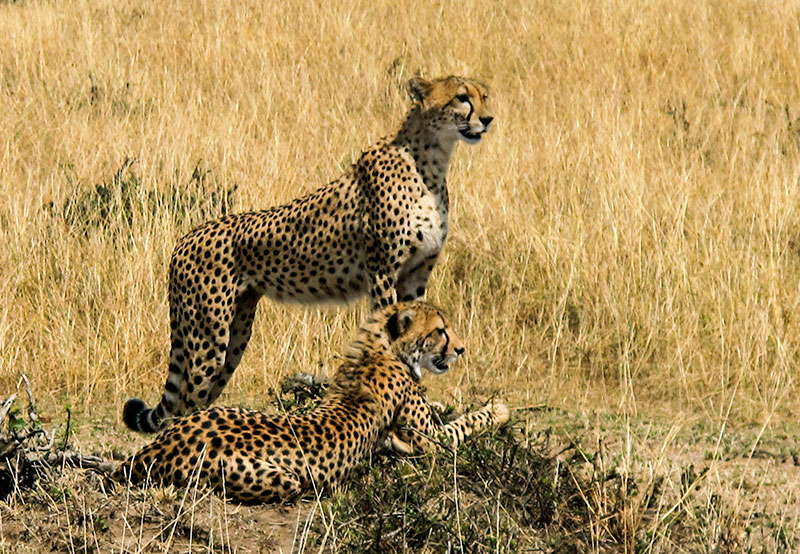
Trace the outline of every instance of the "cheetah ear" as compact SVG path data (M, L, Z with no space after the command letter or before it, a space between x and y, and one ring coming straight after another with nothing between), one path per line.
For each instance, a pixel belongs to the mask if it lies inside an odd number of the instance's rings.
M422 103L432 90L432 84L431 82L421 78L416 77L409 80L408 85L408 92L413 102Z
M387 322L386 328L390 338L393 341L397 340L400 336L408 330L413 320L414 312L411 310L404 310L391 315Z

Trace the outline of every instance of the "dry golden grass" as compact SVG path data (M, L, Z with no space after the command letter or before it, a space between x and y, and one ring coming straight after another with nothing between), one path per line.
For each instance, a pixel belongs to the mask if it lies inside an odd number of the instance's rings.
M458 146L450 174L452 230L428 297L447 308L468 345L468 359L445 379L430 381L433 396L457 402L498 392L513 406L537 404L689 421L783 423L799 410L796 370L800 340L798 181L800 174L800 37L797 32L798 8L783 2L578 1L356 2L91 2L0 2L0 303L0 390L14 388L18 372L26 371L50 401L84 408L100 404L116 414L130 394L156 401L166 374L168 335L166 268L175 240L200 218L175 220L166 204L147 204L147 193L185 187L198 163L211 171L207 181L221 190L238 185L235 211L265 208L291 199L332 179L367 145L396 128L407 110L404 82L413 75L465 74L485 80L492 88L497 126L478 147ZM366 306L303 308L263 301L252 343L223 401L260 406L281 375L300 369L330 371ZM129 222L120 215L83 233L46 209L109 181L127 158L134 158L142 205Z

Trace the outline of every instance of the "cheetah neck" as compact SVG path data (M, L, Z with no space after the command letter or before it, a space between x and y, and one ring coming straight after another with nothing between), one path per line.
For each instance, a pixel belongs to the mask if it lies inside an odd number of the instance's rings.
M371 327L375 326L376 322L371 320L363 327L359 331L355 339L348 346L345 352L345 358L350 362L356 364L360 364L367 358L377 355L384 356L390 353L389 342L383 333L374 331ZM378 327L381 324L377 322Z
M414 108L391 143L403 147L412 155L419 173L428 189L434 194L447 199L446 177L451 155L455 145L455 139L443 137L436 132L435 127L425 120L422 116L419 109Z
M386 319L385 314L374 314L359 330L355 338L346 349L344 355L346 361L345 366L355 368L372 365L378 360L391 361L398 361L405 365L413 379L418 381L421 376L421 366L419 355L415 353L395 351L384 331L386 326Z

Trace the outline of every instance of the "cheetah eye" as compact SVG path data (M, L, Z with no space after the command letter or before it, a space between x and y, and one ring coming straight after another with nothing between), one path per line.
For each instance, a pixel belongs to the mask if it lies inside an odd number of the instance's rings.
M456 96L456 98L457 100L463 103L465 103L469 102L469 96L466 94L460 94Z
M446 335L446 330L443 328L437 328L436 332L437 331L440 335Z
M484 102L488 100L488 94L484 94L482 97L482 99Z

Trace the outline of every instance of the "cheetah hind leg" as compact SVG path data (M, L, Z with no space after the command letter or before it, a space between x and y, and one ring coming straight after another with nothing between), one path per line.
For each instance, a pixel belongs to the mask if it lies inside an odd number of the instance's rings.
M224 365L220 373L216 378L209 392L208 403L214 402L219 396L241 361L243 354L252 334L252 328L255 317L256 307L261 296L252 291L240 296L236 301L235 313L230 328L230 338L226 349Z
M172 331L169 371L161 400L155 408L147 408L144 402L137 398L128 399L123 409L123 420L129 428L135 431L151 433L160 430L169 418L180 416L211 403L217 380L224 377L224 362L229 343L230 326L234 318L233 309L228 309L202 317L191 307L176 305L176 301L170 297L170 311ZM190 337L195 345L192 349L186 347ZM196 345L204 344L203 349Z
M303 484L295 472L283 466L270 462L258 459L244 460L250 467L240 474L236 481L231 480L230 475L222 471L224 486L217 482L215 487L220 493L224 492L228 498L245 504L264 503L291 503L298 499L304 491Z

